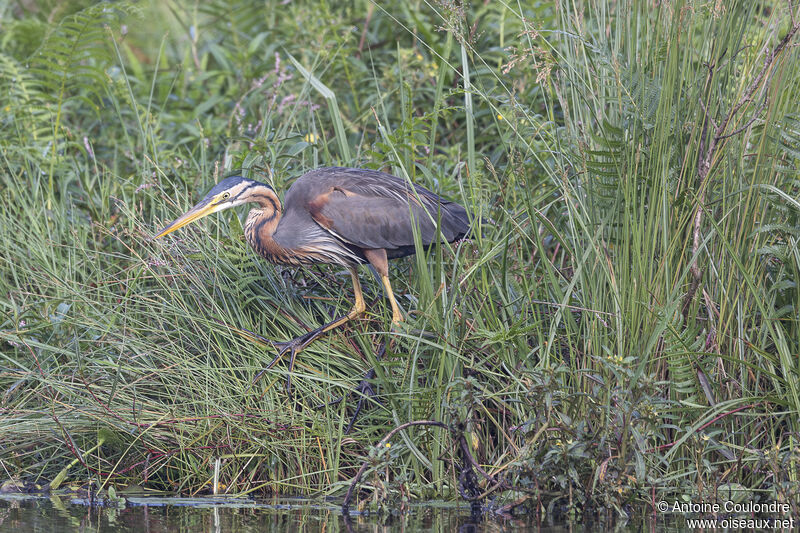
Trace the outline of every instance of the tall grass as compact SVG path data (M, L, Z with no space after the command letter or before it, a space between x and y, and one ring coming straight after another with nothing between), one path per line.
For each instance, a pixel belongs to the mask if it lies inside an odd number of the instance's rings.
M683 494L696 500L724 492L798 502L798 352L798 169L800 72L796 46L778 53L750 100L746 92L793 21L786 3L594 2L533 6L496 2L464 7L450 2L373 4L357 1L346 7L235 3L63 6L34 13L6 9L0 56L2 107L0 383L0 460L6 476L44 484L142 485L187 493L207 493L219 461L219 479L228 493L342 493L366 455L374 462L364 484L380 500L458 496L460 465L449 431L417 427L400 433L390 449L370 449L392 427L421 418L445 421L466 434L472 453L489 473L513 489L497 502L572 509L607 506L624 513L629 504ZM389 169L471 208L478 229L470 242L441 247L392 264L392 279L407 319L400 332L389 333L390 311L370 270L362 270L369 313L310 346L297 358L291 395L285 391L287 364L280 363L252 383L274 353L235 334L239 326L280 341L296 336L342 313L351 303L349 275L334 268L291 269L269 266L244 244L239 216L227 213L193 225L166 240L152 241L155 231L195 202L224 172L237 167L283 191L301 173L327 163ZM351 436L343 434L356 399L331 403L352 391L372 366L379 398L361 415ZM701 180L698 163L709 148L710 130L746 98L711 157L710 172Z

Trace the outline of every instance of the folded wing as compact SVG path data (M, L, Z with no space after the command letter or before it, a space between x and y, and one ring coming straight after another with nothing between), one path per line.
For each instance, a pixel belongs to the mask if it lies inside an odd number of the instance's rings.
M414 230L418 232L423 245L430 245L438 240L455 241L464 237L470 229L467 211L460 205L443 199L425 188L385 173L360 169L338 169L329 169L315 178L314 172L304 175L292 188L304 189L302 180L315 188L314 194L306 197L306 209L316 222L342 240L363 249L386 249L389 256L405 255L414 244Z

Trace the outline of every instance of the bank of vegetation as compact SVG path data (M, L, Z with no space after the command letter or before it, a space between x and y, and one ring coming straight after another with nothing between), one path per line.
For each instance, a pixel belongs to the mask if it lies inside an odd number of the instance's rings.
M381 502L472 496L497 509L584 510L606 507L624 513L637 504L681 497L700 502L722 497L798 503L800 467L799 181L800 163L800 8L785 1L725 2L649 1L543 2L226 2L87 3L81 2L3 3L0 10L0 475L31 486L118 488L131 485L195 495L217 489L232 494L343 494L366 458L360 499ZM285 360L252 383L274 352L235 335L230 325L283 341L326 322L351 306L347 271L324 267L300 270L267 265L243 242L240 213L227 212L155 242L155 231L190 206L228 171L239 168L281 190L310 168L329 165L364 166L403 175L469 207L483 221L473 240L395 262L390 273L407 318L402 332L388 334L391 313L371 272L362 270L369 313L309 347L298 357L291 395L287 394ZM362 375L372 366L377 397L345 435ZM392 428L423 419L447 425L411 425L378 448L374 447Z

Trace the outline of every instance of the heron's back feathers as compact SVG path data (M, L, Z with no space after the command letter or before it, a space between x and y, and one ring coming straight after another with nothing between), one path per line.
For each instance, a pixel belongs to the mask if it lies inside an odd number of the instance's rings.
M362 249L386 249L388 258L401 257L415 252L414 235L417 231L421 242L426 247L440 239L452 242L465 238L469 231L469 217L464 207L444 199L425 188L389 174L372 170L328 167L312 171L300 177L287 191L285 202L287 211L302 209L296 216L309 216L320 226L347 244Z

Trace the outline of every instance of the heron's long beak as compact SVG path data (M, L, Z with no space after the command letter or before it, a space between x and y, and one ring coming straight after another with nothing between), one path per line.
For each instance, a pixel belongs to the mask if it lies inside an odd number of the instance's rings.
M219 210L219 203L218 198L214 197L204 199L187 212L162 229L154 238L157 239L166 235L194 221Z

